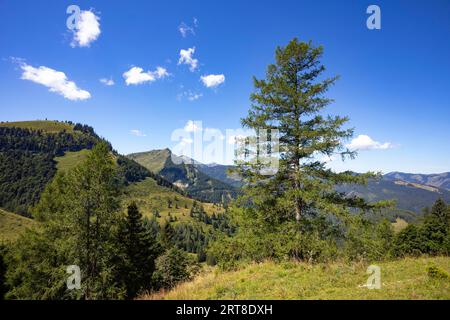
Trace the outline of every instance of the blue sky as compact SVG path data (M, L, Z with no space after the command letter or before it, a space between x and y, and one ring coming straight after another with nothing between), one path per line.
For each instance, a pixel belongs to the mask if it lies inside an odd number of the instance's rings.
M91 125L122 154L174 146L170 135L175 129L184 127L189 120L202 121L204 128L235 129L240 128L240 118L247 114L252 86L252 76L263 77L267 64L272 62L276 45L284 45L294 37L323 45L325 49L324 62L329 76L338 74L342 77L328 95L336 100L327 110L331 114L348 115L358 141L366 144L356 160L343 163L333 161L330 165L338 170L349 169L361 172L371 170L431 173L450 171L450 78L450 2L445 0L423 1L195 1L38 1L0 0L0 121L43 119L69 120ZM100 34L86 39L67 28L67 7L74 4L98 17ZM76 100L59 87L52 92L38 78L41 66L66 75L63 86L72 81L76 87L75 94L85 98ZM372 3L381 8L381 30L369 30L366 26L367 8ZM127 85L124 73L134 68L140 68L131 80L145 82ZM189 58L179 65L180 50L185 50ZM99 81L104 78L115 82L109 87ZM181 25L185 31L185 36L179 31ZM196 48L189 57L189 48ZM50 72L50 76L62 75Z

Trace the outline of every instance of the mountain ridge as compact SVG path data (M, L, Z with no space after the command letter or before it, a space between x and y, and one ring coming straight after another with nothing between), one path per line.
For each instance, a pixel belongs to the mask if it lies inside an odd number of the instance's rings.
M171 150L167 148L166 149L150 150L151 151L128 154L127 157L133 160L155 173L160 175L178 187L184 190L191 196L201 201L221 203L226 203L237 196L238 190L225 182L210 176L201 170L202 164L187 157L174 155Z

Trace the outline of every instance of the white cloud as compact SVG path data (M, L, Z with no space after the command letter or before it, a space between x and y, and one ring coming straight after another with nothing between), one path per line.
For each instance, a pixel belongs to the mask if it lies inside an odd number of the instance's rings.
M203 94L199 93L193 93L189 92L188 96L188 100L190 101L194 101L197 100L203 96Z
M193 132L202 131L201 126L198 126L197 122L195 122L191 120L189 120L186 124L184 128L185 131L188 132Z
M91 11L81 11L80 14L79 19L74 32L74 37L71 46L74 47L78 46L81 47L89 47L91 43L97 39L101 33L99 20L101 19Z
M351 141L351 143L347 145L347 148L354 151L359 150L377 150L375 149L382 150L389 149L394 147L392 143L388 142L382 143L375 141L373 139L366 135L359 135Z
M178 65L183 64L189 65L189 69L191 72L195 71L198 67L198 59L194 59L193 56L195 52L195 47L193 47L186 50L185 49L181 49L179 55L180 53L180 59L179 57Z
M142 137L146 137L147 135L142 132L141 131L137 129L132 129L134 130L130 130L130 134L134 135L135 136Z
M219 85L225 82L225 77L223 74L213 75L215 74L211 74L209 75L201 76L201 80L206 87L211 88L217 87Z
M177 99L180 100L185 97L188 100L192 102L193 101L200 99L203 95L202 93L198 93L187 90L189 91L185 91L179 94L178 93Z
M103 84L107 86L113 86L115 83L112 79L102 78L98 80Z
M124 73L123 72L123 76L127 85L135 85L147 82L152 82L165 77L169 76L169 74L165 68L158 66L155 71L151 71L143 72L143 69L139 67L133 67L129 70Z
M182 22L178 28L179 31L183 37L187 37L190 34L195 35L195 28L197 28L198 24L198 20L195 18L193 19L194 25L193 27L186 24L187 23Z
M64 72L59 71L43 66L36 68L25 63L22 63L21 68L23 71L21 78L25 80L29 80L39 84L41 84L49 88L49 91L57 93L61 95L70 100L85 100L91 98L91 95L88 91L78 88L75 82L68 80Z

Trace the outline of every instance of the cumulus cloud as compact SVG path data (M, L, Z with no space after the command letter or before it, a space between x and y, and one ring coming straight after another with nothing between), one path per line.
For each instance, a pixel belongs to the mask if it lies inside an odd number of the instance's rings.
M183 64L189 65L189 69L191 72L195 71L198 67L198 59L193 58L193 54L195 53L195 47L194 47L187 49L188 50L182 49L180 51L180 57L178 63L178 65Z
M225 76L222 74L213 75L215 74L209 74L211 75L207 75L201 76L201 80L206 87L209 88L214 88L225 82Z
M73 47L79 46L80 47L89 47L91 43L97 39L101 33L99 20L101 19L91 11L81 11L79 17L76 27L74 31L74 36L71 45Z
M141 84L147 82L153 82L159 79L169 76L169 74L165 68L158 66L155 71L150 71L144 72L142 68L138 67L133 67L129 70L124 73L123 72L123 76L127 85L136 85Z
M382 143L373 140L373 139L366 135L359 135L351 141L347 146L348 149L356 151L359 150L381 150L390 149L394 147L392 143L388 142Z
M113 86L115 83L112 79L102 78L98 80L103 84L107 86Z
M28 80L48 87L50 92L54 92L61 95L70 100L85 100L91 98L91 95L88 91L78 88L74 81L69 81L67 77L64 72L59 71L43 66L36 68L32 66L22 62L21 67L23 71L21 79Z
M137 129L132 129L134 130L130 130L130 134L134 135L135 136L142 137L146 137L147 135L142 132L141 131Z

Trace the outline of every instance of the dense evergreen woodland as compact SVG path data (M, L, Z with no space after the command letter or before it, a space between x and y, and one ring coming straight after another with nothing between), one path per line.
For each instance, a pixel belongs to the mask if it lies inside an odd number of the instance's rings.
M120 182L124 184L140 181L148 177L155 179L159 185L182 192L166 180L158 175L152 173L144 167L114 151L109 143L98 136L90 126L79 124L74 124L73 132L63 131L51 133L40 130L35 130L13 127L0 127L0 206L10 211L30 216L29 208L37 202L46 185L56 175L56 164L54 157L63 156L66 151L79 151L83 149L92 149L95 144L101 142L105 143L110 151L117 157L117 163L120 169L119 174Z
M240 197L228 205L226 213L209 215L198 201L190 209L190 219L181 221L170 215L162 224L158 223L159 213L149 219L143 218L136 203L127 203L127 213L122 212L119 195L126 184L152 175L134 162L118 155L87 126L75 125L75 135L64 132L53 134L14 128L0 128L1 173L0 182L0 206L31 214L39 222L39 226L24 233L15 243L0 247L0 296L10 299L131 299L143 293L172 287L193 277L204 262L227 270L250 262L298 260L313 263L340 260L368 262L422 255L450 255L450 206L440 199L426 211L422 219L395 233L391 223L380 216L380 212L393 205L392 201L369 203L362 198L337 191L340 184L366 184L368 180L380 178L377 173L356 174L349 172L336 173L326 167L320 156L339 155L344 158L353 158L357 154L345 148L344 141L352 137L353 130L346 128L347 117L325 115L325 108L333 101L325 95L339 77L325 75L325 67L320 63L324 48L293 39L288 45L276 48L274 64L269 65L264 79L254 79L254 91L251 95L252 106L241 124L246 128L254 129L279 130L280 159L278 171L267 177L265 163L251 157L254 153L244 150L246 157L236 163L236 171L244 183ZM81 148L92 148L86 160L73 169L56 173L53 156ZM80 289L68 290L66 267L72 265L79 266L81 271ZM172 186L161 178L158 183Z

